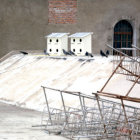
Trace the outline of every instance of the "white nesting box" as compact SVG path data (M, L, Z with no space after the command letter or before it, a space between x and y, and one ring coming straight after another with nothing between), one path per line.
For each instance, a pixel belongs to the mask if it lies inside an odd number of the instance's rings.
M44 37L48 38L47 39L47 53L49 53L51 55L62 55L63 53L63 49L67 51L68 51L68 34L70 33L52 33L49 35Z
M69 36L71 39L71 51L75 53L77 55L85 55L86 52L92 53L92 34L94 33L90 32L78 32L80 33L76 33Z

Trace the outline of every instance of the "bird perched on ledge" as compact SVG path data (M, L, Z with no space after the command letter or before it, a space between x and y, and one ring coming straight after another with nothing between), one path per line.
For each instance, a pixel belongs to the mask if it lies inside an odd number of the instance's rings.
M101 49L100 51L100 55L103 57L108 57Z
M93 57L93 55L91 53L87 52L86 51L85 56L88 56Z
M66 55L71 55L71 54L63 49L63 53Z
M29 54L28 53L24 51L21 51L19 52L25 55Z
M75 55L76 57L75 53L70 50L67 52L72 55Z
M107 57L109 54L109 50L107 50L106 53Z
M44 54L50 56L49 53L48 54L46 50L44 50Z

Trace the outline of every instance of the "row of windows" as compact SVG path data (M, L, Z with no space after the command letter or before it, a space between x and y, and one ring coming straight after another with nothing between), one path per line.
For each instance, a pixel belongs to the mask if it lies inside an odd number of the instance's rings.
M82 39L79 39L79 42L82 42ZM58 38L57 40L56 38L56 42L59 42ZM50 39L49 42L52 42L52 39ZM75 42L75 39L73 39L73 42Z
M52 49L49 49L49 52L52 52ZM82 49L79 49L79 52L82 52ZM59 52L58 48L57 50L56 48L56 52ZM75 52L75 49L73 49L73 52Z

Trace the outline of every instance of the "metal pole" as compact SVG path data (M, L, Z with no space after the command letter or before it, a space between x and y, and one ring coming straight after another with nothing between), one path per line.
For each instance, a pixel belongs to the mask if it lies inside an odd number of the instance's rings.
M85 97L81 97L83 98L83 106L84 110L86 110L85 105Z
M116 51L117 52L118 52L124 56L125 56L136 62L140 64L140 62L136 60L124 53L110 46L111 45L106 44L108 47Z
M140 74L139 76L135 81L132 86L127 93L126 96L130 95L129 94L132 90L140 78Z
M85 117L85 111L83 106L81 96L79 92L79 97L81 108L83 115L84 126L86 124Z
M60 93L61 97L64 110L65 115L65 119L67 123L67 118L66 109L63 97L62 92L61 90Z
M132 44L132 48L133 47L140 51L140 48L139 48Z
M98 96L99 95L95 94L98 106L101 118L102 122L103 122L104 132L105 133L107 134L106 125L105 125L103 116L100 105Z
M126 112L125 107L123 101L123 99L121 99L121 102L124 113L125 119L127 125L128 127L128 121ZM131 140L131 132L129 130L129 139Z
M112 77L115 73L122 63L124 59L124 56L118 65L109 78L103 87L100 92L102 92Z
M45 88L46 87L42 87L44 92L46 104L47 104L47 108L49 116L49 118L51 122L52 125L52 123L51 115L48 102L46 93Z

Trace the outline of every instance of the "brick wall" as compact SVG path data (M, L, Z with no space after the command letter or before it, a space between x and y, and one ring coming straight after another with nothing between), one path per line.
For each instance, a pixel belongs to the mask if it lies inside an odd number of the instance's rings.
M49 24L72 24L76 23L77 19L77 0L49 0Z

